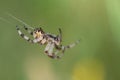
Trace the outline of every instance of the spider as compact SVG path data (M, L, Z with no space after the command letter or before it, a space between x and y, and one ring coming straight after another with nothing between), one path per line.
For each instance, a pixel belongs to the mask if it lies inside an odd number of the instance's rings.
M34 28L30 29L29 27L24 26L24 28L29 34L33 36L33 40L31 39L27 36L23 34L18 26L16 26L17 30L19 35L26 40L31 43L37 43L41 45L46 45L45 50L44 49L45 54L51 58L56 59L60 59L63 55L66 49L72 48L73 47L80 42L79 41L79 40L69 45L65 46L64 46L61 44L62 40L62 32L60 28L59 29L59 35L55 35L48 33L44 32L42 28L41 27L39 28ZM58 55L58 51L59 53L61 50L61 54Z

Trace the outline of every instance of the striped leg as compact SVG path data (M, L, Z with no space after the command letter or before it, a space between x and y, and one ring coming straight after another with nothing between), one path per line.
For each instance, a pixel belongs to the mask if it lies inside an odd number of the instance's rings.
M51 42L47 44L46 48L45 49L45 53L50 57L54 59L60 59L64 54L65 50L73 47L79 43L79 41L76 41L75 43L65 46L59 45L61 46L54 45L54 43L51 43ZM53 52L53 49L54 47L58 50L55 52ZM58 51L59 52L62 51L62 54L58 55Z
M27 36L23 34L20 30L18 26L16 26L17 30L19 35L27 41L31 43L36 43L38 41L34 39L35 40L32 40Z
M55 54L57 58L61 58L64 54L65 50L68 49L72 48L80 42L79 40L77 41L76 42L66 46L59 45L61 46L55 46L57 50L55 53ZM62 54L58 55L57 56L58 52L62 51Z
M62 49L65 50L71 48L72 48L77 45L80 41L80 40L77 41L69 45L63 47Z
M24 26L24 28L29 34L33 35L33 33L28 27Z

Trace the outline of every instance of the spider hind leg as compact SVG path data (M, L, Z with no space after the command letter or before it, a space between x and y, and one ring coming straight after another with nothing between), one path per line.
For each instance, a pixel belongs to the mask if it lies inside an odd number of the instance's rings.
M77 45L80 41L81 40L77 40L77 41L73 43L66 46L64 46L64 48L65 50L71 48L72 48Z
M55 54L57 58L61 58L64 54L64 52L68 49L72 48L77 45L80 41L81 40L79 40L75 42L66 46L62 46L62 45L59 46L55 45L55 47L57 50L55 53ZM59 55L58 56L58 52L62 51L60 52L63 52Z

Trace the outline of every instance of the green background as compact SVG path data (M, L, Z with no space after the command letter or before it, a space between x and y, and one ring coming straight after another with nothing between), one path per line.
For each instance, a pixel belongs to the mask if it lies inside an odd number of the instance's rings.
M0 80L120 80L120 0L0 0ZM53 34L58 34L58 28L60 27L63 32L63 40L62 44L65 45L69 44L79 39L82 41L79 44L73 48L65 52L65 54L62 59L58 60L51 59L44 54L44 50L45 46L41 46L38 44L30 44L19 36L16 30L16 25L22 25L20 26L22 29L23 24L17 21L5 13L9 13L24 21L28 24L34 27L43 27L44 31L49 32Z

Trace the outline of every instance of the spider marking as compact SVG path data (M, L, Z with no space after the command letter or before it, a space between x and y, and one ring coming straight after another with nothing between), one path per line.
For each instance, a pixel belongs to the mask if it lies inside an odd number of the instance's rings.
M46 54L51 58L56 59L60 59L63 55L65 51L66 50L73 47L80 42L79 41L79 40L69 45L65 46L64 46L61 44L62 40L62 32L60 28L59 29L59 35L56 35L58 36L48 33L44 32L42 28L38 28L32 29L28 27L24 26L24 28L29 34L33 36L33 40L31 39L27 36L23 34L18 26L16 26L17 30L19 35L26 40L31 43L37 43L42 45L46 45L45 50L44 49L45 54ZM58 55L58 54L61 50L62 53ZM55 48L56 51L54 51Z

